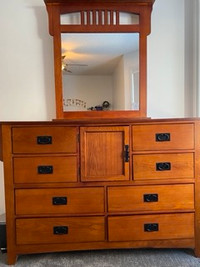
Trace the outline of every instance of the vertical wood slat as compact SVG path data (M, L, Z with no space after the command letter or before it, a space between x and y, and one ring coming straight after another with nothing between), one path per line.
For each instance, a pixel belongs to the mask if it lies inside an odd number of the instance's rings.
M104 13L104 25L108 25L108 10L105 10Z
M82 25L86 24L84 22L84 11L81 11L81 25Z
M96 10L93 10L92 13L92 23L93 25L97 25L96 16Z
M114 22L113 9L112 11L111 9L110 14L110 25L113 25L114 23Z
M90 11L88 11L86 12L87 16L87 25L90 25Z
M98 20L99 18L98 23L100 25L102 25L102 11L100 9L98 12Z
M116 25L119 25L119 11L116 11L115 15L116 13Z

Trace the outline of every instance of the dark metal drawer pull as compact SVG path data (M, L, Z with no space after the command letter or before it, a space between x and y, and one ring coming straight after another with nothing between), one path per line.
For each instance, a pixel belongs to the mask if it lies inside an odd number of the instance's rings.
M66 226L54 226L53 229L53 234L56 235L63 235L68 234L68 227Z
M145 194L143 195L144 201L145 202L158 202L158 194Z
M52 204L55 205L67 205L67 197L53 197L52 200Z
M37 144L41 145L45 145L52 144L52 136L37 136Z
M147 223L149 224L144 224L144 231L147 232L152 232L159 231L159 224L157 223Z
M169 162L159 162L161 163L156 163L156 171L167 171L171 170L171 163Z
M170 141L170 133L157 133L156 136L156 142L163 142Z
M38 166L38 174L52 174L53 172L53 166Z
M124 150L124 156L125 162L129 162L129 157L130 159L129 152L129 145L125 145Z

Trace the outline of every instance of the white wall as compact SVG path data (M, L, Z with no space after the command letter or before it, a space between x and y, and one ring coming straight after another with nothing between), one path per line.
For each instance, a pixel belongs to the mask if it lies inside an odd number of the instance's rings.
M164 117L184 117L184 57L185 53L184 34L184 0L156 0L154 6L152 17L152 32L148 39L148 77L147 81L148 87L147 86L148 98L148 116L153 118Z
M1 0L0 17L0 68L1 72L0 77L0 121L13 120L47 120L55 118L54 97L53 60L52 40L48 33L47 18L46 10L42 0ZM152 117L179 117L184 116L184 0L156 0L152 16L152 33L148 39L148 115ZM3 177L2 163L0 166L0 214L4 212Z
M87 110L87 108L94 107L98 105L102 105L103 101L107 101L112 104L112 92L113 88L112 79L112 75L63 75L64 95L64 99L75 99L77 98L85 102L87 106L86 109L83 108L82 110ZM81 109L77 109L77 107L69 106L70 107L65 107L65 110L81 110ZM111 108L112 110L112 105Z

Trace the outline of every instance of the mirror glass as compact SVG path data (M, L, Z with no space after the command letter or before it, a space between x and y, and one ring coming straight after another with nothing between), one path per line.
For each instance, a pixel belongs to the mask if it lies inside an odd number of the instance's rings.
M64 111L76 111L99 110L139 110L139 33L133 33L74 33L70 34L64 33L61 35L62 43L62 54L63 98Z

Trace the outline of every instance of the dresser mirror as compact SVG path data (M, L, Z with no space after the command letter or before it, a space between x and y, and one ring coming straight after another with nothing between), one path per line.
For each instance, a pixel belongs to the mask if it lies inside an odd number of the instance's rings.
M62 48L62 71L63 99L64 111L88 111L133 110L139 110L139 33L87 33L73 34L61 34Z
M75 2L70 0L44 0L47 7L49 18L49 31L54 40L54 56L56 109L57 119L85 119L89 118L96 119L109 119L141 117L146 117L147 101L146 69L147 65L147 36L150 32L150 20L152 8L154 0L136 0L132 1L110 0L83 1L79 0Z

